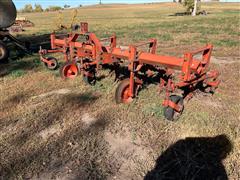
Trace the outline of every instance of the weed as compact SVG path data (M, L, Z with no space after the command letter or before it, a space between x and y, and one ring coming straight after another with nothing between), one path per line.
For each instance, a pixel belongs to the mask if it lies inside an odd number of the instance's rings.
M18 70L12 71L10 75L12 76L10 77L16 78L20 77L26 74L26 71L20 69Z

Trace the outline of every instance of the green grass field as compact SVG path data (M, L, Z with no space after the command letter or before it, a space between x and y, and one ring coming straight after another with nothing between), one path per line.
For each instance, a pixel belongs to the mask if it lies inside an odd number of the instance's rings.
M240 62L240 3L203 3L200 7L208 12L208 16L174 16L185 11L180 4L166 3L158 4L123 5L110 5L92 6L80 8L75 23L85 21L89 23L90 29L100 37L104 37L116 33L119 45L127 45L151 38L158 38L158 53L178 56L182 56L184 52L203 46L207 43L212 43L214 47L211 68L219 70L221 74L221 83L214 96L197 93L192 100L186 102L184 113L177 122L169 122L164 119L162 103L165 94L158 94L158 85L151 85L140 92L138 97L129 105L117 105L114 101L114 95L118 82L114 82L114 78L109 76L100 81L93 87L84 84L81 77L68 81L64 81L60 78L59 71L48 71L40 62L38 54L22 57L0 66L0 179L51 179L141 179L155 167L157 159L173 144L186 138L203 138L224 135L232 142L227 147L222 149L224 140L217 144L213 143L203 148L197 143L199 148L192 154L183 154L195 144L187 144L187 148L180 147L176 152L181 151L183 156L167 160L173 166L180 163L186 172L191 171L192 167L186 167L183 162L188 162L199 169L211 169L211 164L218 166L222 163L229 179L240 179L240 124L240 80L239 76ZM20 14L35 23L35 27L29 28L16 36L27 39L32 36L46 35L56 29L59 23L69 26L73 13L71 9L62 12L64 18L59 22L59 12ZM203 161L200 165L194 159L200 154ZM225 173L217 168L220 180ZM184 178L193 179L198 176L198 170L194 175ZM216 154L223 154L228 151L226 157L220 156L216 159ZM108 75L107 71L101 71L98 75ZM164 173L168 174L168 169L163 169ZM60 55L56 56L63 62ZM223 150L217 153L216 149ZM205 143L210 141L203 139ZM215 159L211 160L211 154ZM207 162L210 157L211 163Z

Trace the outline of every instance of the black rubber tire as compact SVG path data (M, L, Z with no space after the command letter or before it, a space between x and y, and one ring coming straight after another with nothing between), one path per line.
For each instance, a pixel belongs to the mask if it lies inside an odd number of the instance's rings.
M0 42L0 63L6 63L8 60L9 55L9 51L6 45L1 41Z
M93 73L93 77L87 76L83 74L83 81L87 84L93 86L96 84L96 80L95 73Z
M174 117L174 116L176 112L174 109L168 106L166 107L164 107L164 116L167 120L172 121L176 120L178 119ZM175 103L183 106L183 97L181 96L175 95L171 95L170 98L171 101ZM180 113L181 114L183 110L183 107L182 110Z
M129 83L129 79L125 79L121 81L116 89L115 94L115 102L118 104L123 103L123 101L122 97L123 93L126 89L127 88L128 88L130 84Z
M56 70L59 66L58 60L56 58L52 57L47 57L48 61L51 61L52 63L51 67L48 63L44 63L45 66L50 70Z
M96 74L96 68L95 66L91 66L83 70L83 81L88 85L94 86L95 85L97 81ZM86 72L93 75L91 76L93 77L89 76L88 76L84 73ZM88 62L88 59L86 59L86 61L84 63Z

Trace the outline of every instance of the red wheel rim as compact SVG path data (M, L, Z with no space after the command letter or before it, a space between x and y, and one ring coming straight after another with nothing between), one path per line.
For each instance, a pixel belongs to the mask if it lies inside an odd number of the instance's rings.
M63 69L63 73L62 71L63 75L63 77L66 78L70 78L71 79L75 78L78 74L78 69L76 65L74 64L68 64L70 65L66 65Z
M130 103L132 100L132 98L129 94L130 88L128 87L130 86L126 87L122 93L122 99L123 103Z

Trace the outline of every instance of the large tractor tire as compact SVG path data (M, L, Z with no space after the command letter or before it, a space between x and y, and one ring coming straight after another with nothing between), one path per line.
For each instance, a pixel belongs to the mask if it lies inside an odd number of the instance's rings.
M9 55L9 51L6 45L1 41L0 42L0 63L6 63L8 60Z

